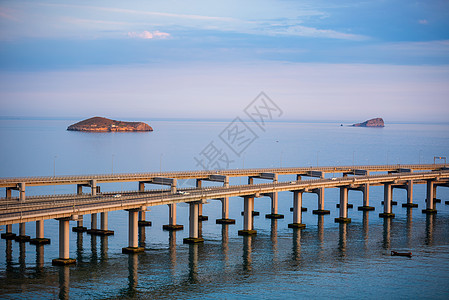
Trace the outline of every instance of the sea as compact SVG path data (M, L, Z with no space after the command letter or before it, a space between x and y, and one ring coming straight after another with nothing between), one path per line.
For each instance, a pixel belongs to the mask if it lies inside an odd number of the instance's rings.
M420 206L409 210L400 205L406 202L406 190L394 189L393 200L399 203L393 207L394 219L383 219L378 216L382 212L383 186L370 187L370 204L376 211L362 212L356 208L362 205L362 192L349 191L349 202L355 206L348 213L351 224L336 224L333 219L338 216L339 189L325 189L325 208L332 213L324 216L313 215L312 210L317 208L317 195L305 193L303 199L305 229L290 229L287 225L292 222L292 192L279 192L279 212L285 219L273 220L264 218L270 211L270 199L266 197L256 198L254 224L258 235L250 237L238 236L238 230L243 229L243 200L237 197L230 198L230 217L237 221L232 225L217 225L214 220L221 218L221 202L212 200L203 206L203 214L209 218L199 224L204 243L195 245L183 244L183 238L188 237L188 204L178 204L177 223L184 225L184 230L173 232L163 231L161 226L168 223L168 209L167 205L151 207L146 216L153 226L139 228L139 242L146 252L139 254L122 254L121 249L128 244L128 212L121 211L109 212L109 228L115 234L107 237L92 236L85 233L70 232L70 257L78 260L74 266L52 266L51 260L58 257L58 220L45 220L45 237L52 239L50 245L38 246L0 239L0 299L319 299L379 299L449 299L449 204L449 188L438 186L436 198L442 201L436 204L437 214L428 216L421 211L425 206L425 185L414 185L414 202ZM442 164L449 155L449 124L423 124L387 123L384 128L360 128L334 122L307 122L285 121L280 118L262 124L239 116L229 120L143 120L153 127L153 132L97 133L67 131L66 127L80 120L46 119L0 119L0 177L21 177L178 171L189 170L358 165L431 163ZM27 187L27 195L75 193L75 185L42 187ZM139 188L137 182L112 184L100 184L102 192L113 191L118 193ZM26 223L26 234L35 238L35 223ZM390 256L391 251L411 251L412 257ZM178 187L191 187L194 183L188 180L179 180ZM245 184L248 178L231 178L231 184ZM279 180L292 181L294 176L280 176ZM159 189L164 187L148 184L145 189ZM90 225L90 215L84 217L85 227ZM221 183L204 182L203 186L213 186ZM13 225L13 232L18 233L18 225ZM329 173L328 178L342 175ZM4 187L0 196L5 197ZM70 222L72 228L77 222Z

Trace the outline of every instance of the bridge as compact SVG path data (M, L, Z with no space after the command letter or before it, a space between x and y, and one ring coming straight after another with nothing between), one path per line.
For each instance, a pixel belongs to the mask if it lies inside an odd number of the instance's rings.
M363 194L363 204L358 210L375 210L369 203L369 194L370 186L384 185L383 211L378 216L385 218L394 218L392 211L392 192L394 188L405 189L407 193L407 202L402 205L408 207L418 207L413 201L413 184L426 184L426 207L422 213L433 214L437 212L435 208L436 187L449 187L449 167L445 164L411 164L404 165L329 166L323 167L242 169L226 170L114 174L69 176L0 178L0 187L6 190L5 198L0 198L0 225L6 225L6 232L2 234L2 238L46 244L50 241L44 237L44 219L59 219L59 258L53 260L53 264L67 264L76 262L69 255L69 221L77 221L77 225L72 231L103 235L114 234L108 227L108 211L127 210L129 214L129 234L128 247L123 248L123 253L140 252L145 249L138 247L138 226L149 226L151 222L145 220L145 212L148 207L159 205L169 205L169 224L163 226L167 230L178 230L184 227L176 223L176 203L189 203L189 237L184 239L184 243L199 243L204 241L199 234L199 222L208 217L202 215L202 205L213 199L222 201L222 218L216 220L216 224L233 224L236 220L229 218L229 197L242 197L244 201L244 220L243 229L238 231L239 235L252 235L258 232L253 228L254 198L265 196L271 197L271 213L266 215L267 218L284 218L278 211L278 192L289 191L293 193L293 220L288 226L292 228L304 228L302 221L302 193L313 193L318 195L318 209L312 212L319 215L331 213L324 206L326 188L338 188L340 192L339 215L334 222L345 223L352 222L347 213L349 190L360 190ZM26 186L76 185L76 194L26 196ZM102 193L100 187L101 183L116 183L119 182L137 182L136 191ZM27 222L36 222L36 238L32 239L26 235L25 226ZM193 188L179 188L177 183L178 179L194 179L196 184ZM230 177L248 177L248 185L230 185ZM91 226L89 230L83 226L83 216L87 214L91 214ZM145 189L145 184L153 184L169 186L164 189ZM222 186L201 187L203 181L220 182ZM285 175L295 175L295 180L282 181L278 178ZM19 235L12 233L12 224L19 223ZM101 228L97 228L97 213L101 214ZM269 181L266 183L254 183L255 178ZM83 193L83 187L89 188L89 193ZM13 198L13 191L18 191L18 196ZM332 177L326 176L331 173Z

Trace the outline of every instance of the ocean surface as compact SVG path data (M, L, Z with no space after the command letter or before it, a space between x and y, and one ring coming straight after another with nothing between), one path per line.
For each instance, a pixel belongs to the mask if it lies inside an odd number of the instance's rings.
M350 224L336 224L333 219L338 216L339 190L325 189L325 208L331 211L331 215L317 216L310 212L318 206L315 194L303 194L303 205L309 209L303 213L303 222L308 226L302 230L288 229L287 224L292 222L292 192L279 193L279 211L286 218L278 220L265 219L264 215L270 212L270 198L264 197L255 199L255 210L261 213L253 219L258 234L252 237L239 237L237 231L243 228L243 201L239 198L230 198L230 217L237 220L235 225L216 225L215 219L221 218L221 202L212 200L202 208L209 220L201 223L201 230L205 243L198 245L186 245L181 242L188 234L188 205L178 204L177 223L185 226L184 230L173 233L162 230L162 225L168 224L168 206L152 207L145 217L154 224L139 231L139 239L146 251L137 255L122 254L120 250L128 244L127 211L109 212L109 229L115 232L114 236L100 237L70 232L70 257L77 259L77 264L69 267L52 266L51 260L58 257L58 221L45 220L45 237L52 239L50 245L37 247L28 243L0 240L0 299L112 299L123 298L152 299L255 299L328 298L449 299L449 219L449 188L439 187L436 196L443 201L435 206L439 213L430 216L420 212L425 206L425 185L414 185L414 201L420 208L408 209L400 206L406 202L406 191L394 189L393 199L399 203L392 208L397 217L391 220L380 218L383 187L371 187L369 203L377 209L373 212L359 212L356 207L362 205L362 192L349 192L349 203L354 204L355 209L349 209ZM0 120L0 177L149 172L222 168L248 168L305 166L434 163L434 156L449 156L449 124L389 124L384 128L357 128L331 123L268 122L262 128L251 121L244 121L248 135L237 143L229 138L230 121L204 121L144 120L154 128L154 132L136 133L87 133L65 131L75 120ZM27 187L27 195L75 193L75 186ZM102 191L137 190L137 183L101 185ZM411 251L413 258L390 256L390 250ZM26 234L35 237L35 223L27 223ZM247 178L233 178L231 184L245 183ZM179 181L179 185L187 187L192 183L188 181ZM90 215L84 218L85 225L90 225ZM290 176L281 176L279 180L292 180ZM13 225L13 232L18 233L18 225ZM5 196L5 189L0 189L1 198ZM146 185L148 189L161 187Z

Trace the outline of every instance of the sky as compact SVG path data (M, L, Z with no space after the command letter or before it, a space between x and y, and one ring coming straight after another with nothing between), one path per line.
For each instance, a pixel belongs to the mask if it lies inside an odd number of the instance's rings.
M313 0L253 1L15 1L0 2L0 117L86 118L96 116L130 120L171 118L194 119L231 119L241 114L245 107L263 90L283 111L283 120L355 122L382 116L386 122L447 122L449 113L449 0L414 1L406 0L349 1Z

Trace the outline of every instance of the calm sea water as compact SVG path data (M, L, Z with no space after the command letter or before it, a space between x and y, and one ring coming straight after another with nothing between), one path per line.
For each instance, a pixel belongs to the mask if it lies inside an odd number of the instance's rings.
M378 217L383 195L383 187L372 187L370 195L375 212L362 213L353 208L349 210L350 224L340 225L333 222L338 215L338 189L326 189L325 207L331 210L331 215L318 217L310 212L317 207L316 195L305 193L303 203L309 210L302 215L307 228L299 231L286 228L293 219L289 209L292 205L292 195L288 192L279 194L279 213L286 215L284 220L266 220L264 215L270 211L270 200L266 197L255 199L255 208L261 214L253 220L258 233L256 237L239 237L236 232L243 227L242 218L243 200L231 197L229 215L237 221L235 225L217 225L214 220L221 217L221 203L212 201L203 207L203 214L209 216L209 221L203 222L201 228L205 243L201 245L184 245L181 240L188 235L188 205L178 205L178 224L185 224L185 230L174 233L162 231L162 225L168 223L168 206L153 207L146 217L154 225L141 230L138 238L147 251L138 255L121 254L121 248L127 246L127 213L123 211L110 212L108 225L116 234L106 238L74 233L70 237L70 256L77 259L77 264L69 267L53 267L50 260L58 257L58 223L54 220L45 221L45 236L53 240L50 246L38 247L25 243L0 241L0 298L70 298L74 299L157 298L271 299L286 298L432 298L447 299L449 294L449 206L443 203L449 199L449 188L438 188L437 197L443 201L437 205L438 215L430 216L420 213L424 205L425 187L419 184L414 191L414 200L420 207L412 210L400 207L406 200L405 191L395 189L393 198L400 203L392 209L397 217L389 221ZM433 163L433 156L449 156L449 125L391 124L384 128L353 128L330 123L268 123L265 132L248 122L256 136L240 156L236 154L219 138L229 122L177 121L147 121L156 131L148 133L86 133L65 131L66 127L75 122L68 120L0 120L0 167L0 177L137 172L202 169L193 158L201 158L212 145L229 159L229 168L241 168L291 166ZM27 195L46 193L74 193L75 186L27 188ZM136 190L138 183L102 185L102 191ZM362 194L351 190L348 201L356 207L362 204ZM413 251L413 259L389 256L391 250ZM35 237L34 223L28 223L27 234ZM230 184L244 183L246 179L236 178ZM90 216L85 216L85 224L90 224ZM16 224L12 229L17 233L19 228ZM187 187L190 182L179 182ZM6 190L0 189L2 197Z

